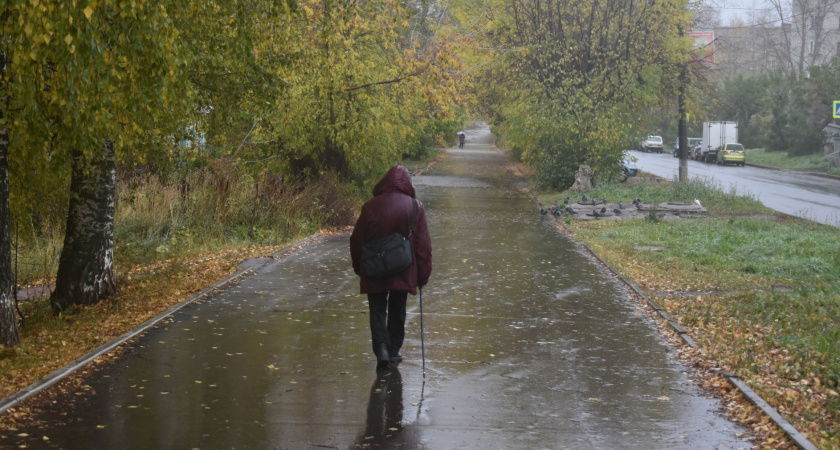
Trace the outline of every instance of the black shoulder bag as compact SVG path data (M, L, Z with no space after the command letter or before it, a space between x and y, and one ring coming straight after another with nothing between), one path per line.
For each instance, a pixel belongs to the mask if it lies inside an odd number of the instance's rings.
M412 262L412 251L409 238L413 232L417 211L417 200L412 198L413 206L411 215L409 236L407 237L397 232L378 239L373 240L363 245L361 249L361 260L364 272L367 277L374 279L384 279L400 273L409 267Z

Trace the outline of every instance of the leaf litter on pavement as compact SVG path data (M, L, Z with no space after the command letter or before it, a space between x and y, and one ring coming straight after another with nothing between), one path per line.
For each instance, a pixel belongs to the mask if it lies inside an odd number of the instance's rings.
M21 308L27 320L21 330L21 343L18 347L3 350L0 356L0 376L3 380L0 390L0 397L5 398L126 332L238 270L237 266L244 258L264 256L279 250L281 245L232 249L215 253L156 262L142 266L132 267L117 275L120 289L116 295L93 306L79 307L55 317L46 299L22 303ZM80 391L92 393L83 381L101 366L117 358L122 349L118 348L97 358L92 363L81 368L52 387L0 415L0 429L14 431L19 423L31 423L32 411L59 394ZM126 408L137 408L136 404Z

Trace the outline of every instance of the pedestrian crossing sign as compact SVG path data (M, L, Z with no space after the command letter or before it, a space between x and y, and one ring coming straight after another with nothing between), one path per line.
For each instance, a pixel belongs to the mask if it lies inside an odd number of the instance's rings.
M833 118L838 119L840 119L840 101L834 101L833 104Z

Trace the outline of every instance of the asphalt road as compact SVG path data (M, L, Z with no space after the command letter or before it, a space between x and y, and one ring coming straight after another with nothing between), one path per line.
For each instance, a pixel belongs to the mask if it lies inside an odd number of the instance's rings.
M701 178L714 180L724 189L734 188L737 193L754 196L769 208L791 215L805 218L840 228L840 180L794 171L783 171L750 166L743 167L731 166L719 166L715 164L688 160L689 178ZM629 154L637 158L636 166L641 171L665 178L673 178L678 176L679 160L670 153L652 154L629 150Z

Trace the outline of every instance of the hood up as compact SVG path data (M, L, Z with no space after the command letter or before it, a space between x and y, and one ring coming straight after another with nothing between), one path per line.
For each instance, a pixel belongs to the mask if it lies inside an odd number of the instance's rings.
M373 189L373 195L377 196L388 192L399 191L415 199L415 191L411 182L411 177L409 172L404 166L396 165L390 169L376 185Z

